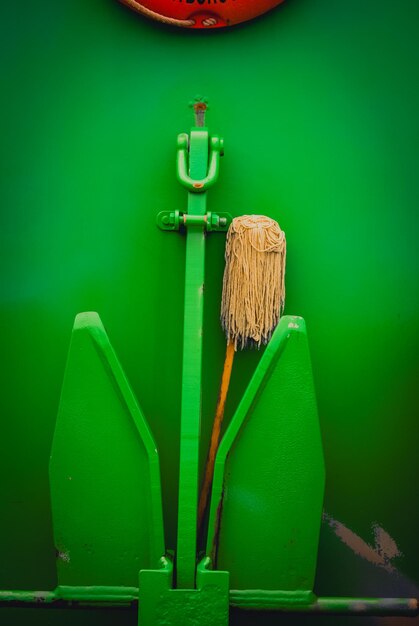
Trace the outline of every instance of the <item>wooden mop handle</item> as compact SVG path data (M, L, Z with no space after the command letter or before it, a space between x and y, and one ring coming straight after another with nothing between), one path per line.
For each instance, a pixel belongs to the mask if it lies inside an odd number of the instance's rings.
M198 508L198 528L201 527L208 500L210 490L212 482L214 469L215 459L218 447L226 400L229 386L235 351L234 343L228 341L222 376L220 389L212 431L210 446L202 488Z
M244 215L233 219L227 234L225 255L226 265L224 273L221 309L221 325L227 337L227 348L219 395L212 432L209 452L198 509L198 529L202 524L212 483L216 456L235 351L238 345L242 350L249 343L259 347L263 344L267 344L278 322L283 306L285 294L285 271L286 243L285 234L274 219L261 215Z

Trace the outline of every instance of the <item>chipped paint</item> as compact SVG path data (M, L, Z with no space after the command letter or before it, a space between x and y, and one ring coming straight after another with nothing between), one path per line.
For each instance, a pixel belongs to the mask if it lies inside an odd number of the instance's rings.
M397 570L391 561L395 558L402 556L402 552L399 549L394 539L380 526L376 522L371 525L374 535L374 546L369 544L342 523L336 520L324 511L323 519L335 533L337 537L355 553L375 565L383 568L389 572L396 572Z
M70 561L70 557L69 552L56 550L58 551L57 552L56 555L58 560L59 559L66 563L69 563Z
M299 327L299 325L295 323L291 322L288 324L288 328L298 329Z
M372 526L374 534L375 541L375 545L378 552L387 560L402 556L402 554L399 550L397 545L393 538L381 527L377 524L375 522Z
M34 601L38 603L45 603L48 598L50 594L50 592L36 591L33 594Z

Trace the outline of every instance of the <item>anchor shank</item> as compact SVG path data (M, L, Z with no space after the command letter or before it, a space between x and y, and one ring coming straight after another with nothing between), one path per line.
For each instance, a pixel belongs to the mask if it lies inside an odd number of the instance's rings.
M187 231L185 283L185 299L181 411L180 466L179 483L177 554L176 558L177 572L177 588L195 588L197 524L199 440L201 419L202 349L205 261L205 229L203 224L191 224ZM196 128L191 130L189 156L189 176L194 179L206 178L208 165L208 131L203 128ZM195 215L206 215L206 193L196 193L188 191L188 213Z

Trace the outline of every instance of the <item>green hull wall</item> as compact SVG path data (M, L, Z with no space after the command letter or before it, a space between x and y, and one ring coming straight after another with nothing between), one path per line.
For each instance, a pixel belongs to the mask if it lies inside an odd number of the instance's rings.
M325 518L322 531L315 591L320 595L418 596L419 549L418 363L419 282L417 145L419 98L417 28L419 6L409 0L356 2L293 0L250 24L215 32L186 32L149 23L113 1L45 0L41 3L5 4L0 8L5 84L2 106L1 277L0 326L2 350L1 441L0 589L53 589L56 581L48 476L48 463L73 320L79 311L98 311L157 442L160 451L166 544L174 549L176 541L185 248L185 237L161 232L155 226L158 211L185 209L187 197L175 178L175 145L177 133L189 130L192 120L188 101L199 92L209 98L208 126L225 138L225 154L218 183L209 194L207 210L265 214L277 219L287 235L288 251L286 312L306 318L324 447L326 470ZM224 236L207 237L203 361L203 464L216 402L225 346L218 319L223 265ZM225 418L231 418L261 355L250 350L237 357ZM76 618L71 612L2 609L6 624L73 624ZM82 624L136 624L135 613L92 611L76 614ZM278 616L251 616L232 611L232 623L279 623ZM325 623L325 618L296 617L283 623Z

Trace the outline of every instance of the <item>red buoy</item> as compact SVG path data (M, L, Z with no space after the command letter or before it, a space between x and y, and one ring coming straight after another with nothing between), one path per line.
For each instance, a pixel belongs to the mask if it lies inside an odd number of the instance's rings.
M158 21L178 26L190 28L216 28L234 25L252 19L281 4L284 0L119 0L124 4L136 11Z

